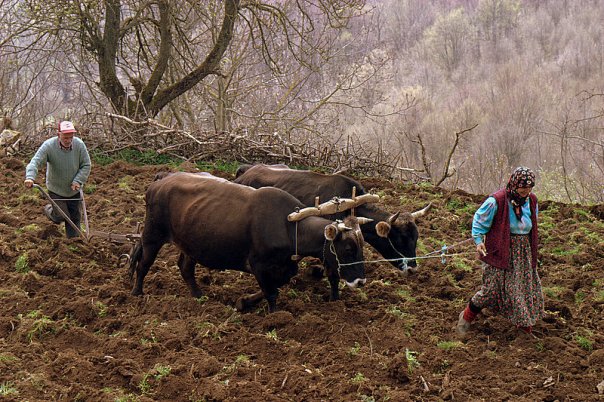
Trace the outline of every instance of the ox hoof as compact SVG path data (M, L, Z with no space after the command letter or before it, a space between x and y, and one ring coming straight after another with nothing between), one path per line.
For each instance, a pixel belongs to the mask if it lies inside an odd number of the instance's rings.
M310 270L312 278L319 280L323 278L324 274L324 271L323 267L314 265L310 267Z
M235 307L238 312L244 312L248 305L244 299L243 297L242 297L238 299L235 304Z
M141 296L143 295L143 291L142 290L134 289L131 291L131 295L136 296Z

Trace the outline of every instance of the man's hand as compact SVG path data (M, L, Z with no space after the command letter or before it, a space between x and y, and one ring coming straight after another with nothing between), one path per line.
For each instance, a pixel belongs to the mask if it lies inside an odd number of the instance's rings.
M71 185L71 189L74 191L79 191L80 187L80 184L76 182L73 182Z
M481 243L477 245L476 249L479 254L480 255L485 256L487 255L485 243Z
M24 185L28 188L32 188L34 183L34 181L30 179L26 179L24 182Z

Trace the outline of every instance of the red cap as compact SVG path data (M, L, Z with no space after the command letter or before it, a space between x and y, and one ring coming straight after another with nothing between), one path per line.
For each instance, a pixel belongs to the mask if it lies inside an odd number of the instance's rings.
M73 133L77 132L77 131L71 121L63 121L59 123L59 132L62 133Z

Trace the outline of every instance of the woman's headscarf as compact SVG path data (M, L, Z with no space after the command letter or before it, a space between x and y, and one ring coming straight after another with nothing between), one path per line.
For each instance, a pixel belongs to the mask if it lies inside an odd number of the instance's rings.
M515 191L519 188L532 188L535 184L535 175L531 169L526 167L517 167L510 177L506 189L507 194L513 206L516 217L520 220L521 218L521 208L525 203L528 197L522 197Z

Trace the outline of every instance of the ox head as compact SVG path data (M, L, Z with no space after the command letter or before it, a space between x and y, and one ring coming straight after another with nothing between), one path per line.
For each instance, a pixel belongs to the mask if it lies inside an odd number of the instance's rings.
M347 285L352 288L364 285L366 281L364 267L363 246L364 242L362 233L359 225L365 224L371 222L371 219L360 217L349 216L343 221L337 221L326 226L324 231L325 237L329 242L324 251L326 268L329 270L338 270L340 277L344 279Z
M378 222L375 226L375 232L377 236L371 239L372 246L385 258L391 260L390 263L401 270L406 271L407 267L415 268L417 264L415 259L416 255L416 248L418 237L418 229L415 222L417 218L424 216L431 206L431 203L427 207L412 213L401 214L398 212L392 215L386 220Z

